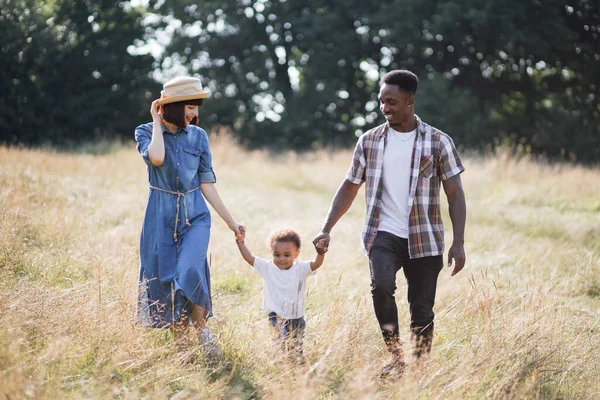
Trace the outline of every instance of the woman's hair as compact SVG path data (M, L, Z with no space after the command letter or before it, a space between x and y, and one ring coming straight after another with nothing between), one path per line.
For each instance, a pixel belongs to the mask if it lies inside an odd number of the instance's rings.
M166 121L175 125L180 128L183 128L187 125L185 121L185 106L187 105L202 106L203 102L203 99L197 99L184 101L179 102L169 103L162 105L163 109L162 117ZM194 118L190 124L195 125L198 123L197 118Z
M291 229L283 229L273 232L267 239L267 244L268 248L272 250L275 242L291 242L295 244L298 250L300 249L301 245L301 240L299 234L295 231Z

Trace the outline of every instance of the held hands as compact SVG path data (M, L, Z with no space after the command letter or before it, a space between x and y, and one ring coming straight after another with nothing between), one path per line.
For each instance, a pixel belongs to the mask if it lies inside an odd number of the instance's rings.
M245 239L246 227L242 225L239 225L239 234L235 234L236 243L241 255L244 259L250 266L254 266L254 257L251 252L246 246L244 242Z
M452 270L451 276L455 275L462 270L465 265L466 259L464 248L463 244L457 244L453 243L448 252L448 266L451 267L454 258L455 263L453 271Z
M326 253L328 251L328 247L326 244L326 243L325 239L321 239L315 244L315 248L317 251L317 253L321 255Z
M158 122L162 120L162 109L159 109L160 105L158 104L159 100L157 99L152 102L151 109L150 111L153 121Z
M238 232L240 233L235 233L235 238L237 243L244 243L246 230L246 227L242 225L239 225ZM234 232L236 232L235 229Z
M330 243L330 237L329 233L321 231L313 240L312 242L318 254L323 254L328 251L329 241Z

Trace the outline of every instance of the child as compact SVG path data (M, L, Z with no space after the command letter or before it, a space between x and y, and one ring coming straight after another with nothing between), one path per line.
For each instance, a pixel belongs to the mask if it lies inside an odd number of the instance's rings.
M263 278L264 283L263 294L263 311L268 315L270 324L274 329L278 340L281 344L284 351L293 351L294 361L302 361L302 343L305 326L304 314L305 306L306 278L314 273L323 264L324 254L327 250L324 240L319 241L317 245L318 253L314 261L296 261L300 251L301 241L298 233L290 229L281 230L271 234L267 241L268 246L272 253L272 260L266 260L259 257L254 257L244 243L245 235L245 227L240 228L241 235L236 240L240 252L243 257Z

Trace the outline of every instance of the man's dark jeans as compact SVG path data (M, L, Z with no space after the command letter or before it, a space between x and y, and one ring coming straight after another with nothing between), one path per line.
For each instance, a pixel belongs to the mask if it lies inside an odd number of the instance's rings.
M433 308L435 300L437 280L443 265L443 259L442 255L413 259L409 259L408 246L408 240L380 230L375 239L369 254L369 260L371 279L371 290L375 312L385 341L389 346L399 341L398 312L394 295L396 288L396 274L401 267L408 282L408 300L411 318L411 329L413 338L416 342L415 353L417 357L430 350L434 324L434 315Z

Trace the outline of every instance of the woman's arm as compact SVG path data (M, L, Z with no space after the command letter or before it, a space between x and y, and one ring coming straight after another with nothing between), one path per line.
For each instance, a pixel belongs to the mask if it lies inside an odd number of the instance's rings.
M151 109L151 113L153 121L153 127L152 138L150 143L148 147L148 157L150 161L154 166L158 166L162 165L165 156L165 152L164 139L162 129L162 118L161 114L158 109L158 100L152 101Z
M235 232L237 238L241 237L240 226L234 219L233 217L222 201L215 185L211 182L200 183L200 189L204 197L232 231Z

